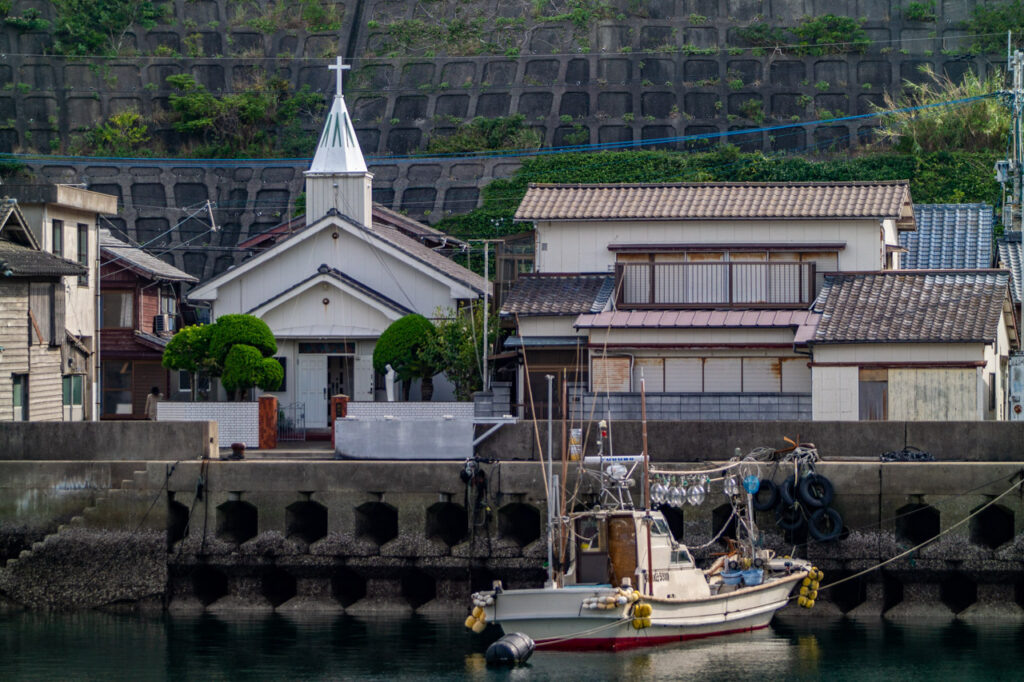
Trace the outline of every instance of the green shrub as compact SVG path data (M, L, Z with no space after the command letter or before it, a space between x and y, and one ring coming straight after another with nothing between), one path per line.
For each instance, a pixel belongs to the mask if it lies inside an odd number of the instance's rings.
M164 10L148 0L53 0L53 5L56 13L54 51L60 54L73 55L117 55L126 47L129 30L136 24L147 29L152 28L162 16Z
M870 44L866 31L862 28L863 21L849 17L827 14L815 17L805 16L792 31L797 37L800 46L797 50L798 54L822 55L850 52L864 52Z
M534 149L540 147L542 141L538 132L525 126L525 116L520 113L506 117L489 118L477 117L466 123L460 125L456 132L450 135L432 136L428 142L427 153L454 153L504 149Z
M906 20L932 22L936 21L935 6L935 0L925 0L923 1L912 1L903 7L903 15Z
M279 388L283 379L283 369L278 361L271 357L264 357L257 348L246 345L234 345L226 355L221 382L225 389L230 393L241 391L247 391L255 386L266 391L274 391Z
M244 314L227 314L219 317L213 327L210 342L210 355L220 366L224 367L226 358L231 349L236 345L244 345L253 347L264 357L270 356L277 352L277 346L273 334L265 322L255 316Z
M970 17L964 23L965 31L974 38L970 50L975 53L992 53L1001 54L1005 52L1007 31L1012 31L1016 36L1024 32L1024 0L1005 0L1001 2L976 3Z

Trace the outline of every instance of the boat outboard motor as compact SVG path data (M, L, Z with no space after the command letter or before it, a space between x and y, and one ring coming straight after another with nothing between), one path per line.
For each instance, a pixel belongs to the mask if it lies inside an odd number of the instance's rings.
M528 636L522 633L514 632L503 636L489 646L485 654L486 663L490 666L506 666L513 667L525 663L533 653L535 646L534 641Z

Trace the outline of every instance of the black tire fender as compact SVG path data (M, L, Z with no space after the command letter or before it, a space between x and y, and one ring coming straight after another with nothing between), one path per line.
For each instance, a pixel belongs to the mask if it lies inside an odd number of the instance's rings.
M797 505L790 505L782 504L775 509L775 516L777 525L783 530L794 531L802 527L806 520L802 509Z
M816 473L803 477L800 481L797 489L801 502L814 509L828 507L834 499L834 487L830 480L824 476Z
M842 519L839 513L834 509L830 507L823 507L813 512L808 520L808 532L814 539L821 542L825 542L833 540L839 537L843 529Z
M753 508L758 511L766 511L773 510L778 504L780 498L779 491L779 487L772 481L768 479L760 479L759 488L753 497L752 504Z
M794 475L790 475L778 487L779 494L782 502L782 506L787 507L793 506L797 501L797 493Z

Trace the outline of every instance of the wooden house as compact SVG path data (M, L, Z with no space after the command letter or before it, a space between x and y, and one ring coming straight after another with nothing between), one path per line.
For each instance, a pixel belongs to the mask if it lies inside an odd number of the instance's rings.
M197 282L196 278L134 246L119 239L106 230L100 230L101 287L100 341L102 388L102 419L145 419L146 396L152 387L157 387L166 398L172 399L192 393L189 373L170 372L161 366L163 351L168 341L182 323L182 284Z

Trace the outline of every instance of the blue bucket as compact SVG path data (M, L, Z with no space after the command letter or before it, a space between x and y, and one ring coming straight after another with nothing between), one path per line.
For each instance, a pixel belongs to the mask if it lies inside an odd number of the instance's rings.
M751 586L760 585L763 581L763 569L756 569L745 570L741 572L744 585Z
M724 584L729 585L739 585L742 577L742 572L738 570L722 570L721 575Z

